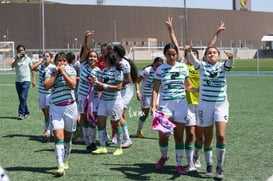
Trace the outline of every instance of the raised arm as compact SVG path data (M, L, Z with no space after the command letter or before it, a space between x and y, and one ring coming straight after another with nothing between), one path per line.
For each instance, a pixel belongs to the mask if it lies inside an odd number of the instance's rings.
M216 43L218 39L218 37L220 33L220 32L225 30L225 24L222 20L219 26L216 31L216 33L215 31L208 45L208 47L212 47L215 46Z
M192 51L192 47L188 45L186 45L185 47L184 45L184 50L187 54L188 59L195 68L195 69L199 69L200 65L200 62L193 53Z
M167 22L166 20L165 24L169 32L169 35L171 39L171 42L179 49L179 45L173 28L173 22L172 24L173 20L173 17L168 17ZM181 57L182 58L181 52L179 51L178 52L178 61Z
M89 49L88 44L88 37L95 34L95 31L91 30L93 31L86 31L84 37L84 49L82 54L80 58L81 61L84 61L86 58L89 52L90 47Z

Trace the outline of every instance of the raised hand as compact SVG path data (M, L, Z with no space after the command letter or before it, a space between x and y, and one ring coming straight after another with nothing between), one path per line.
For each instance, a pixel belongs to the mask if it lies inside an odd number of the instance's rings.
M168 17L167 21L165 23L166 26L169 31L171 31L173 28L173 23L172 25L173 17Z
M95 34L95 31L93 30L91 31L86 31L85 34L86 38L87 37L91 36Z
M220 24L217 30L217 32L220 32L225 30L225 23L221 20Z
M228 51L224 50L224 53L227 55L228 59L233 59L233 53Z

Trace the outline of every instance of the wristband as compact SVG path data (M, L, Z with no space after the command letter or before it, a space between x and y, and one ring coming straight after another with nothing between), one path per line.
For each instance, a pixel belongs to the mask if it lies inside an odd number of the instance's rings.
M108 89L108 85L107 84L103 84L103 89L106 90Z
M141 92L139 91L138 89L136 92L137 94Z

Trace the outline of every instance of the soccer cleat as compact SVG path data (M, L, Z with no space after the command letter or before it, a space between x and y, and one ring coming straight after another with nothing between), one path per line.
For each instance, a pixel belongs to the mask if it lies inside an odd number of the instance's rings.
M206 176L211 177L213 176L212 169L212 165L208 165L206 169Z
M94 143L90 144L90 145L86 147L86 151L87 153L91 153L91 152L96 150L97 148L95 143Z
M127 148L131 146L132 144L132 143L131 139L128 139L123 142L122 143L122 148Z
M68 161L65 161L64 163L64 167L62 167L66 170L70 168L69 167Z
M200 158L199 158L195 156L193 156L193 161L195 168L201 168Z
M60 177L65 175L65 171L64 167L60 166L58 166L58 168L55 173L55 174L56 177Z
M123 154L123 152L122 148L117 148L113 154L113 155L117 156Z
M184 174L182 175L186 174L186 172L182 166L176 166L176 172L179 174Z
M26 119L30 118L30 115L29 114L25 114L24 117Z
M221 166L217 166L216 171L216 179L221 180L223 179L224 175L223 174L223 170Z
M157 162L156 167L157 170L160 170L164 167L165 163L169 158L168 156L166 157L161 157L159 161Z
M192 164L186 166L183 168L187 171L185 172L189 172L196 171L197 170L195 166Z
M45 130L43 134L42 142L43 140L43 142L47 142L50 141L50 133L51 135L50 130Z
M137 137L140 138L144 138L144 135L142 131L137 131Z
M18 120L23 120L24 118L25 117L21 114L18 115Z
M99 148L91 152L94 154L106 154L107 152L107 150L105 146L100 146Z

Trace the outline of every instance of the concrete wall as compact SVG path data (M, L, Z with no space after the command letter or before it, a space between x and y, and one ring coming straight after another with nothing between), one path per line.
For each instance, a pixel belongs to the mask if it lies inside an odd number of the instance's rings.
M113 42L116 33L117 42L124 38L157 38L158 42L170 42L169 37L164 23L168 16L173 16L175 29L179 42L181 42L181 36L185 35L185 29L183 25L183 19L177 18L184 13L183 8L164 8L111 6L79 5L49 4L45 4L45 48L67 48L69 43L70 48L75 47L79 47L83 40L85 30L96 30L96 35L90 39L90 44L97 42ZM251 42L250 48L261 48L260 38L264 35L273 32L273 13L225 10L193 9L188 9L188 26L189 34L188 38L194 46L206 45L222 19L226 24L226 28L225 32L221 34L220 39L217 44L217 46L229 47L230 45L239 46L239 42ZM41 27L40 4L12 4L0 4L0 41L3 41L2 37L7 34L7 40L16 42L16 45L21 43L32 49L37 48L41 48ZM185 44L185 36L183 42Z

